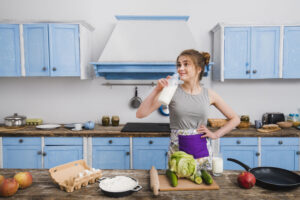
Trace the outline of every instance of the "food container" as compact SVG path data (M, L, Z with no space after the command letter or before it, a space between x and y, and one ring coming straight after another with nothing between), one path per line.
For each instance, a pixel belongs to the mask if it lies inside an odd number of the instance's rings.
M111 178L105 177L99 179L99 187L103 193L105 195L111 197L122 197L127 196L133 193L133 192L137 192L142 189L142 186L139 185L137 180L131 177L123 176L116 176ZM124 186L124 180L127 183L131 182L131 184L129 184L126 190ZM112 187L108 187L108 182L115 184L115 189L112 185ZM123 189L119 187L123 185ZM117 178L120 178L120 180L117 180ZM127 182L126 180L127 178Z
M21 127L26 125L26 116L21 116L16 113L15 112L13 116L11 116L5 117L5 126L8 128L12 128Z
M240 118L240 120L245 122L249 122L249 116L247 115L242 115Z
M112 116L111 121L112 122L112 126L118 126L119 124L119 116Z
M109 126L109 122L110 122L109 116L103 116L102 119L102 126Z

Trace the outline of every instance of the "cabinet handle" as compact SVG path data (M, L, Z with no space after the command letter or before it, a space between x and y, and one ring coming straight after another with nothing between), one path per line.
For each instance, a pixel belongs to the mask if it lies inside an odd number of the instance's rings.
M281 140L277 143L281 145L282 143L283 145L283 140L282 142Z
M168 156L168 152L167 153L166 151L165 156Z
M237 144L241 144L241 141L239 140L236 141Z
M109 140L109 144L112 144L114 142L111 140Z
M42 155L45 156L47 155L46 152L43 152Z
M252 71L254 75L255 74L257 73L257 70L254 70Z
M300 155L300 151L297 151L296 154L299 155Z
M150 139L149 144L153 144L153 141L151 140Z
M42 70L45 71L48 69L45 67L43 67Z
M260 156L260 153L258 152L257 151L256 156Z
M250 72L250 70L246 70L246 74L249 74Z
M52 67L54 68L51 70L56 71L57 70L56 67Z
M39 151L38 150L37 155L41 155L42 153L43 152Z
M23 143L23 139L19 139L19 143Z
M130 156L130 152L126 152L127 157L129 154Z

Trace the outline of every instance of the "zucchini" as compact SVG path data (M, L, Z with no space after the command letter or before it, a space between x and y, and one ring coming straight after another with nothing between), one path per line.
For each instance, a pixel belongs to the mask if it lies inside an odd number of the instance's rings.
M207 185L211 185L213 182L213 180L210 174L205 170L201 170L201 175L204 181Z
M173 173L172 171L168 169L166 172L166 174L171 183L171 184L172 187L176 187L178 184L178 179L174 171Z

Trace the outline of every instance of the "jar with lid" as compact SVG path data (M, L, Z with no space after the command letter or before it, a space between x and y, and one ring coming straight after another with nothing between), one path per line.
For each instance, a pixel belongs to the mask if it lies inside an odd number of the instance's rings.
M291 113L287 116L287 121L292 122L294 122L295 114Z

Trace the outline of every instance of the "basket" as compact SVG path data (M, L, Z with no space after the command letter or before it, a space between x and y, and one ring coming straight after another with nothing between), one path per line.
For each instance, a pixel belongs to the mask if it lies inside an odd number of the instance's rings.
M219 128L225 125L228 121L227 119L208 119L208 123L211 127L215 128Z
M54 183L58 184L61 190L63 190L67 192L72 192L79 189L83 186L87 186L90 183L95 183L95 181L102 177L102 172L100 169L96 170L89 167L87 165L84 160L79 160L57 166L50 169L49 168L50 175Z

